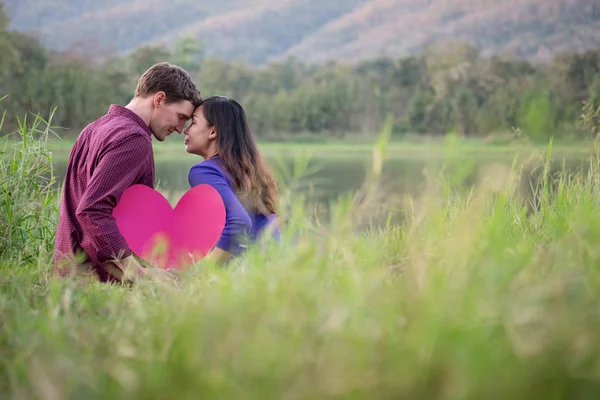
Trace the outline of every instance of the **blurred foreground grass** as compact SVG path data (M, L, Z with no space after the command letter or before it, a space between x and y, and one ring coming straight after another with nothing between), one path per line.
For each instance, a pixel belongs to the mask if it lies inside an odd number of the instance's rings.
M600 156L591 157L587 171L554 177L545 168L548 162L541 158L542 176L535 190L535 207L529 207L517 190L519 171L515 168L510 174L494 173L465 190L450 177L433 176L424 194L402 204L403 223L356 233L354 227L368 219L373 208L386 206L377 183L385 141L374 146L372 167L364 189L355 197L340 199L331 212L331 220L318 224L308 219L304 198L283 188L282 204L285 221L281 246L260 245L225 269L202 262L184 275L179 286L146 282L130 289L85 281L57 281L50 277L51 239L24 222L33 219L53 230L53 220L41 217L55 211L47 196L52 186L43 184L48 176L28 167L33 160L44 160L46 136L22 132L27 141L12 158L0 158L4 207L12 207L13 218L1 220L7 243L0 251L0 397L19 399L164 399L237 398L252 399L357 398L464 399L503 398L596 398L600 385ZM446 172L461 171L458 159ZM13 207L24 202L30 207Z

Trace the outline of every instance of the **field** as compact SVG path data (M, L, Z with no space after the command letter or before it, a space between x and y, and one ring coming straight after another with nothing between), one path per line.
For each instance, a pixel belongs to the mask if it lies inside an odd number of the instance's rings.
M283 244L258 246L226 268L203 262L186 272L178 283L143 282L133 287L108 286L85 280L57 281L50 276L56 198L49 173L54 157L61 157L60 146L48 147L47 138L27 136L17 152L0 154L2 184L0 262L0 397L19 399L91 398L95 399L298 398L421 398L433 399L530 398L596 398L600 385L600 269L600 153L593 148L528 148L538 156L541 172L531 205L516 190L520 169L515 167L506 174L493 174L466 187L461 180L462 153L451 143L437 145L437 155L450 166L427 179L425 188L399 211L403 222L356 231L382 202L379 185L383 158L415 154L408 144L387 144L386 135L372 145L312 145L314 152L331 156L333 146L346 156L355 148L372 156L360 197L342 196L334 202L329 220L318 223L307 217L305 200L291 184L282 186ZM587 161L585 170L552 175L549 161L557 152L571 149ZM303 154L299 146L265 144L265 153ZM507 147L475 145L465 144L482 157Z

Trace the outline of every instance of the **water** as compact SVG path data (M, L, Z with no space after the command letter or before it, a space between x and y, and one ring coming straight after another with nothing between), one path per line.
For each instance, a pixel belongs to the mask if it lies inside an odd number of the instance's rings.
M438 179L442 170L458 179L460 183L468 185L488 179L503 179L510 169L515 154L499 153L473 155L444 158L440 155L434 156L403 158L398 157L384 161L382 172L382 185L388 195L416 195L425 189L427 180ZM300 179L295 187L297 191L308 196L316 203L329 203L344 195L357 191L365 181L371 164L371 156L343 158L338 157L328 158L320 157L311 160L307 168L313 171ZM189 157L180 159L170 157L164 158L156 157L156 185L173 203L189 188L188 179L188 171L197 160ZM581 166L585 157L581 154L568 156L554 156L553 161L553 169L560 169L563 162L569 170ZM55 162L58 183L62 182L66 166L66 159ZM284 159L284 166L293 170L294 159ZM279 169L277 159L266 157L275 170ZM280 189L284 190L288 182L280 181Z
M334 200L340 196L354 192L365 182L371 162L370 158L338 159L315 159L309 162L308 168L311 172L297 180L299 192L310 195L313 199L326 202ZM439 160L423 159L414 159L406 160L397 159L383 162L382 180L389 191L396 193L417 192L422 186L425 179L425 167L441 163ZM155 164L157 189L169 193L182 193L189 189L188 176L189 170L194 163L187 160L159 160ZM64 159L54 163L58 183L62 183L67 163ZM278 170L277 163L275 159L268 159L273 169ZM293 169L293 159L283 161L289 169ZM290 182L281 182L281 188L285 187Z

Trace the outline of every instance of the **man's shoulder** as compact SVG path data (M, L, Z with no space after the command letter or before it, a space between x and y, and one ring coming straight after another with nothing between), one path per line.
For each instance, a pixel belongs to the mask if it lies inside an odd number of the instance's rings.
M125 141L128 139L136 139L140 138L139 142L151 145L151 137L144 129L130 119L125 116L119 115L112 115L106 114L86 126L82 131L80 136L85 137L92 137L96 140L108 144L112 144Z
M94 122L93 129L107 132L115 134L139 134L149 138L150 136L140 125L126 116L122 115L105 115Z

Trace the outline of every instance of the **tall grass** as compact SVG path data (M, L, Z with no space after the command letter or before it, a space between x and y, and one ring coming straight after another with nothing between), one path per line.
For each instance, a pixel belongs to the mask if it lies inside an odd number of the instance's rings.
M382 140L375 148L370 175L362 191L354 197L341 199L332 207L331 220L318 227L305 217L304 199L293 194L294 184L285 187L282 199L286 222L282 244L257 247L225 269L203 262L187 272L178 287L149 282L130 288L73 280L46 279L49 264L42 253L37 262L4 252L0 266L0 392L2 398L183 399L214 398L268 399L341 398L480 399L485 398L520 399L597 398L600 375L600 156L591 157L587 170L554 178L546 167L537 187L537 208L528 207L518 194L519 171L492 174L469 188L457 189L456 174L463 173L459 165L449 166L450 175L430 176L429 190L405 204L403 224L391 224L356 235L353 228L386 198L380 195L379 173L386 142ZM42 211L45 196L29 199ZM11 185L20 185L24 180L12 180Z
M0 136L0 225L2 232L0 239L0 259L17 259L30 263L42 253L52 252L56 222L56 193L54 186L52 155L48 145L49 135L53 133L51 129L52 112L48 121L37 115L28 119L28 114L18 121L18 131L13 133L19 138L18 142L9 141L10 135ZM1 133L4 115L0 123Z

